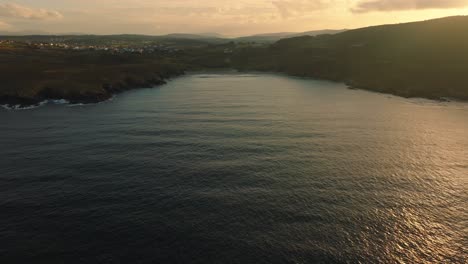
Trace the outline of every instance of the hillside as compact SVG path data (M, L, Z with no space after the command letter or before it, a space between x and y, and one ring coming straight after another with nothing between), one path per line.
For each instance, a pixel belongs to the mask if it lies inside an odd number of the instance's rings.
M73 52L65 50L49 49L33 49L25 45L0 46L0 72L0 104L28 106L37 104L45 99L65 99L73 103L92 103L108 99L115 93L134 88L151 87L163 84L168 78L182 74L186 67L172 57L155 54L150 56L143 56L136 54L113 54L96 51L81 51Z
M255 70L276 71L301 76L307 76L347 82L352 86L376 91L390 93L408 97L420 97L435 98L450 97L464 99L468 99L468 79L466 75L468 67L468 17L460 16L403 24L378 26L346 31L335 35L305 36L281 40L266 48L248 48L238 51L233 58L234 67L243 70Z

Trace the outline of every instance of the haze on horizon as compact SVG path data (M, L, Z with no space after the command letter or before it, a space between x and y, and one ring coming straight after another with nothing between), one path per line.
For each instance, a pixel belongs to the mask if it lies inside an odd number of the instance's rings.
M468 14L468 0L239 0L234 2L229 0L69 0L24 0L0 1L0 31L16 32L28 30L36 30L53 33L69 33L114 34L127 33L157 35L171 33L200 33L215 32L227 36L236 36L270 32L299 32L311 30L355 28L372 25L407 22L447 16Z

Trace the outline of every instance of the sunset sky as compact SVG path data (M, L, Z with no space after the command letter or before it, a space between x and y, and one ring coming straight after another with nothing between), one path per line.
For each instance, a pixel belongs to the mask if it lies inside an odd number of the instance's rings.
M26 0L0 1L0 31L39 30L54 33L84 33L105 34L128 33L148 34L185 33L210 33L215 32L228 36L235 36L271 32L298 32L312 30L354 28L372 25L422 20L453 15L468 15L468 0L238 0L234 1L230 0Z

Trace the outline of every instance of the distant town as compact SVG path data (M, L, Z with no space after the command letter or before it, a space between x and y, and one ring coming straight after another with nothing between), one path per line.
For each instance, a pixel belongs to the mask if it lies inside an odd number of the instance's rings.
M153 44L141 46L142 45L118 45L114 44L104 45L91 45L79 43L65 43L60 41L40 42L34 42L28 41L26 42L10 40L0 40L0 47L17 46L23 46L25 45L33 49L58 49L76 51L99 51L113 53L121 53L119 54L127 53L140 54L163 53L175 53L181 50L178 48L170 47L169 45L161 44Z

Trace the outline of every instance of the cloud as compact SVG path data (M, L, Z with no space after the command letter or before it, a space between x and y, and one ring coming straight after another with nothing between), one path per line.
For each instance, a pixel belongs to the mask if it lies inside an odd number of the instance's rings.
M351 11L355 13L362 13L376 11L393 11L406 10L429 9L441 9L456 8L463 7L468 5L468 0L366 0L358 3Z
M57 11L40 8L32 8L25 6L20 5L13 3L4 3L0 5L0 17L12 18L16 18L36 20L42 20L59 19L63 17L63 15Z
M332 4L332 0L276 0L271 3L276 7L283 18L288 18L298 16L324 9L328 7Z
M0 22L0 29L4 30L2 29L8 29L12 27L11 25L5 22L1 21Z

